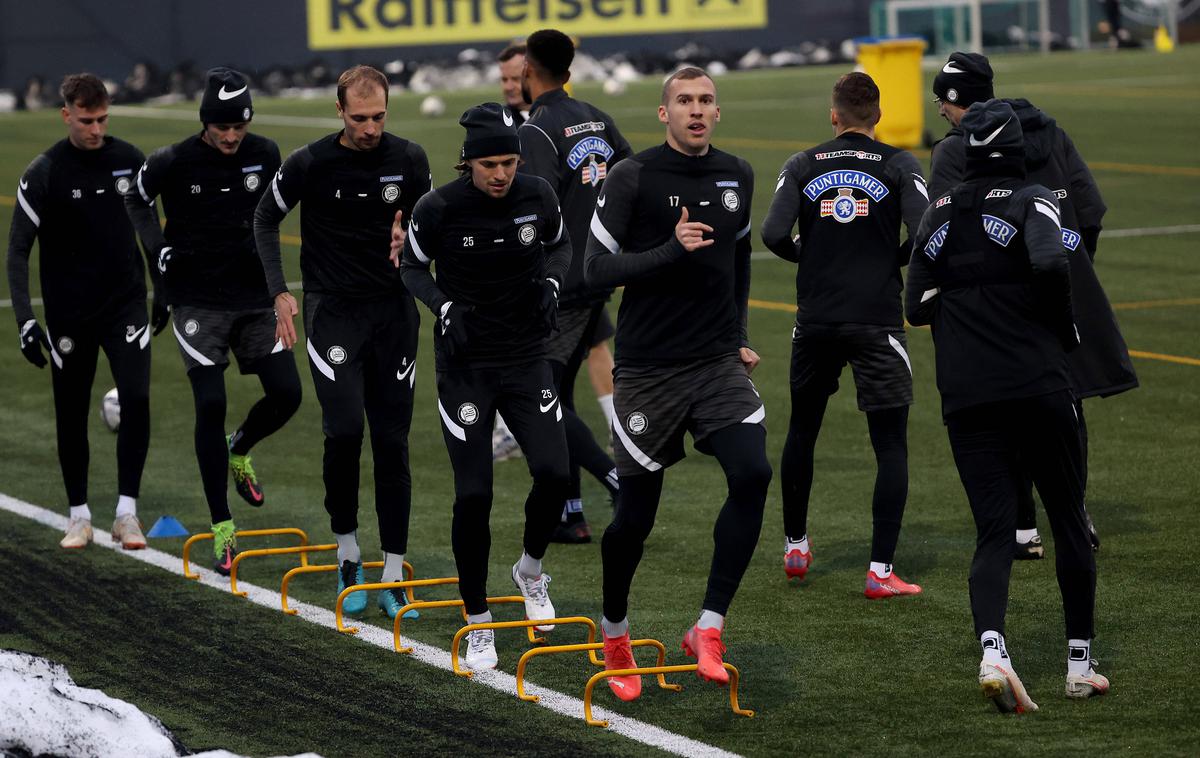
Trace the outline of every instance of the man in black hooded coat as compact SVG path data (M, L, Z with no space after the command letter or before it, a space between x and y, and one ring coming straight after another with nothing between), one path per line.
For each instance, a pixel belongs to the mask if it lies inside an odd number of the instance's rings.
M1005 99L1018 118L1024 135L1025 162L1028 179L1052 189L1061 209L1063 243L1069 252L1072 301L1081 345L1067 357L1083 433L1086 477L1087 436L1082 403L1083 398L1111 396L1138 387L1138 379L1111 306L1093 266L1106 207L1093 176L1068 135L1055 120L1024 99ZM938 197L963 180L966 160L963 133L958 123L970 102L991 97L992 72L985 56L955 52L935 78L933 89L944 115L953 127L933 149L929 185L930 197ZM1041 559L1045 553L1036 530L1036 512L1029 475L1022 471L1024 482L1019 505L1017 559ZM1099 539L1092 528L1093 547L1099 548Z

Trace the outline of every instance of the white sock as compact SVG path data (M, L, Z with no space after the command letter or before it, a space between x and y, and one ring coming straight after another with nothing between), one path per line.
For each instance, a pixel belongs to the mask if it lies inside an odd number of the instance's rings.
M723 629L724 616L713 611L707 610L703 610L695 626L701 629L707 629L714 628L719 630Z
M869 567L870 571L874 573L879 579L885 579L891 576L892 572L892 565L889 563L876 562L872 561Z
M91 513L88 504L85 503L77 506L70 506L70 519L81 519L91 521Z
M1090 639L1068 639L1068 653L1067 670L1070 675L1086 676L1091 669L1090 657Z
M627 634L629 630L629 622L627 617L618 622L613 622L602 616L601 623L603 631L605 637L610 638L618 637Z
M492 621L492 615L490 610L480 614L468 614L467 618L468 624L489 623Z
M993 630L987 630L979 637L983 651L983 662L995 665L1012 665L1007 652L1003 635Z
M353 563L357 563L361 562L361 552L358 545L356 537L356 530L346 534L334 534L338 546L337 553L337 558L339 566L347 560Z
M116 509L116 516L119 517L127 515L132 515L136 516L136 498L131 497L124 495L120 495Z
M526 578L533 579L542 575L542 560L530 557L527 553L523 552L518 564L517 569L520 574Z
M604 414L609 427L613 426L614 408L613 396L611 393L606 395L598 396L597 400Z
M793 550L799 550L803 553L811 552L807 535L803 535L799 540L794 540L789 537L786 537L785 553L790 552Z
M387 582L402 581L405 579L403 570L404 554L396 554L384 552L384 565L382 575L381 582Z
M1038 531L1036 527L1032 529L1016 529L1016 541L1021 544L1026 544L1032 541L1032 539L1038 536Z

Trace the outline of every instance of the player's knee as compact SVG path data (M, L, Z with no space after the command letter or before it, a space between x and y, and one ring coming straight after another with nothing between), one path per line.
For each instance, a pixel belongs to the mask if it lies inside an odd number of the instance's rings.
M570 482L569 471L565 461L538 461L530 463L530 472L535 485L540 487L558 489L566 489Z
M760 508L764 502L767 490L773 475L772 467L765 457L747 460L741 462L729 472L728 483L730 494L740 503L751 505L758 503Z
M327 414L323 420L323 431L328 445L330 441L336 440L343 444L353 441L360 448L364 434L364 423L361 413L355 414L335 415Z
M298 379L294 382L283 386L272 388L269 396L280 413L290 416L297 411L302 401L302 388Z
M223 390L215 390L207 388L196 388L194 402L197 418L210 418L215 416L224 417L226 410L226 397ZM125 411L125 398L122 396L122 410Z
M453 507L454 517L459 518L485 517L490 510L492 495L491 490L483 487L468 487L457 491Z

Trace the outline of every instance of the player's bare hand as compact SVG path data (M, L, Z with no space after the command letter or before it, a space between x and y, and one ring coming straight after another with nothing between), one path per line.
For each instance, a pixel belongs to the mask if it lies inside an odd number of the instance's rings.
M690 222L686 205L682 210L680 219L675 228L675 236L688 253L707 246L714 244L714 239L704 239L703 234L713 232L712 226L699 222Z
M274 309L277 319L275 337L283 343L285 348L291 349L297 341L297 335L294 323L294 318L298 313L297 302L290 292L282 292L275 297Z
M391 235L389 259L397 269L400 264L400 257L402 253L406 238L406 230L403 224L403 210L397 210L393 222L391 229Z
M760 361L760 357L753 349L746 347L739 348L739 356L748 374L752 373Z

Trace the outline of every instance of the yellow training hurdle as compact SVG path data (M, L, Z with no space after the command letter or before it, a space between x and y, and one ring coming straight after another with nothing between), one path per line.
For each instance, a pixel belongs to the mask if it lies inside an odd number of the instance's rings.
M592 726L607 727L609 721L592 718L592 698L595 685L600 681L612 676L628 676L632 675L678 673L698 670L698 664L645 667L601 671L595 674L588 680L584 693L584 713L587 724ZM732 711L736 714L752 718L756 713L752 710L740 708L737 693L740 675L736 667L728 663L723 663L724 668L730 672L729 698Z
M393 626L394 648L396 653L405 654L412 653L412 647L402 647L400 640L400 624L404 613L411 609L422 610L435 608L458 607L462 609L463 621L467 620L464 603L460 598L451 600L431 601L413 601L401 608L394 621ZM519 596L486 597L487 604L524 603L524 598ZM536 636L532 627L527 627L527 633L530 644L539 644L545 642L544 638Z
M547 625L559 625L580 624L588 627L588 643L594 643L596 636L596 625L592 619L580 616L574 616L539 620L526 619L518 621L494 622L485 622L465 625L456 632L451 645L452 669L457 676L471 677L473 672L461 669L459 663L459 649L462 638L468 633L475 630L521 628L526 628L532 632L533 627ZM590 656L594 656L594 652L589 651Z
M524 676L528 662L535 656L588 650L590 662L594 665L605 666L604 661L595 655L595 651L603 648L603 643L589 643L585 644L560 645L534 648L523 654L519 660L515 677L518 698L528 702L538 702L539 696L524 694ZM653 646L657 649L657 668L663 667L665 662L665 646L660 641L652 639L639 639L630 641L631 647ZM666 682L664 674L660 671L656 676L658 685L661 689L680 691L683 686Z
M366 583L347 587L340 592L336 602L335 615L337 631L349 634L355 634L359 631L357 627L348 627L343 624L343 604L345 600L351 593L359 591L394 589L407 589L412 587L457 584L459 577L444 577L438 578L389 582ZM412 604L412 602L397 614L397 618L401 617Z
M294 535L300 537L300 546L307 546L310 542L306 532L298 528L286 527L288 528L279 528L235 531L233 535L237 538L280 535ZM186 540L182 549L183 571L186 578L195 580L199 578L199 574L191 573L189 561L191 548L196 542L213 539L213 532L194 534ZM300 553L302 565L307 565L307 559L304 553Z
M284 574L281 585L281 601L283 613L290 615L296 615L297 611L288 606L288 589L291 579L300 574L334 572L339 568L336 564L322 564L320 565L311 565L294 568ZM414 576L414 571L412 566L407 560L402 563L404 574L408 580L412 580ZM363 564L364 569L383 568L384 561L370 561ZM414 600L414 594L410 588L407 592L409 600Z

